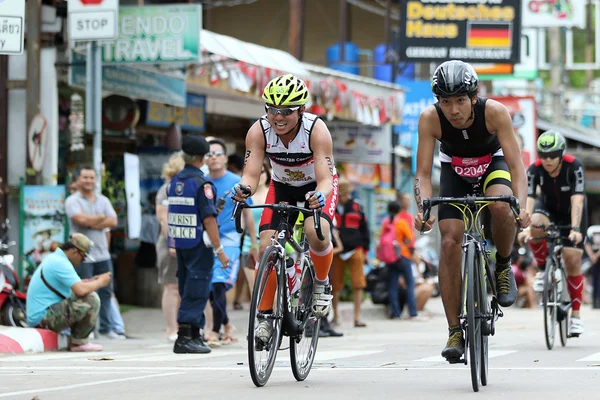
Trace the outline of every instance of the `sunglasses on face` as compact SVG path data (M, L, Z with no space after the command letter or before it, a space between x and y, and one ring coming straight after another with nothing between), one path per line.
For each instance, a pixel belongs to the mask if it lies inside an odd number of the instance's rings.
M562 151L560 150L556 151L550 152L539 152L539 155L540 159L551 159L560 158L562 155Z
M278 108L273 106L267 105L265 105L265 111L270 114L275 115L280 114L285 117L290 115L294 112L300 109L300 106L284 108Z
M78 254L82 257L82 260L85 260L87 256L86 253L78 249L77 250Z
M205 156L206 158L210 158L214 156L223 156L225 153L222 151L209 151Z

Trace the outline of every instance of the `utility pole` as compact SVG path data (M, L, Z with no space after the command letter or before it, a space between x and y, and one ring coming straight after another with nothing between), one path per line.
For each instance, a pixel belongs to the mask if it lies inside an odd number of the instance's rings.
M586 35L585 58L585 63L592 63L594 56L594 44L593 19L593 4L592 0L588 0L587 6L586 19ZM586 78L586 87L590 88L589 87L591 82L593 78L593 69L587 69L585 74ZM600 23L598 20L597 23Z
M304 24L304 18L305 0L290 0L289 29L288 48L290 53L299 60L302 60L303 56L303 46Z
M41 36L40 32L41 26L41 0L28 0L26 3L26 31L27 35L26 44L27 64L26 101L26 121L25 134L27 133L29 126L34 118L40 111L40 94L41 90L40 79L40 58ZM30 171L34 171L28 155L27 158L26 183L38 185L42 184L42 177L41 173L36 171L33 175ZM27 147L32 144L26 139Z
M340 24L339 28L340 42L340 54L339 59L341 66L345 61L345 45L349 38L348 31L348 5L346 0L340 0Z
M562 73L563 71L563 61L562 57L563 51L561 32L560 27L551 27L549 30L549 40L552 45L550 46L550 64L551 68L550 72L551 84L552 106L552 118L554 123L559 122L564 113L561 102Z
M0 55L0 221L5 221L7 217L7 202L8 198L7 194L8 176L8 163L7 159L8 155L8 74L8 55Z

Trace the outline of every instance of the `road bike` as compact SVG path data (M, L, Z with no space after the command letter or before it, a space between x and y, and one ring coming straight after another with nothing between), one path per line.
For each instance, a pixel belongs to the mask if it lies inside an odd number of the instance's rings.
M459 316L462 328L465 334L465 354L463 359L447 359L451 363L462 363L466 365L470 363L472 387L475 392L479 391L479 384L486 387L488 380L488 335L495 335L495 322L504 315L499 306L497 299L495 276L490 259L490 252L484 233L484 225L481 213L486 207L495 202L504 202L508 204L518 223L520 209L518 199L513 196L480 196L480 192L476 189L475 195L464 197L444 197L427 199L423 199L423 221L427 221L430 217L431 207L442 204L448 204L460 210L464 218L465 229L462 246L462 268L461 311ZM424 222L420 233L423 233Z
M543 283L542 302L544 314L544 328L546 345L548 350L552 350L555 340L556 328L558 324L561 343L562 347L566 346L567 340L570 336L568 330L568 324L571 311L571 300L567 288L567 276L562 257L563 246L562 241L561 230L570 230L572 226L558 226L551 222L547 227L543 224L536 227L545 231L546 235L529 239L532 240L546 240L548 249L546 264L543 277Z
M315 275L314 267L308 249L308 244L303 226L305 213L312 213L318 238L324 241L320 221L320 211L307 209L282 202L277 204L249 205L245 203L236 203L233 213L237 231L241 233L241 213L244 208L267 208L280 215L282 220L271 238L271 243L266 249L261 259L257 272L251 300L248 330L248 355L250 372L253 383L258 387L264 386L271 375L283 336L290 337L290 355L292 372L296 380L301 381L305 380L311 369L316 352L319 335L320 319L315 317L312 312L312 300ZM294 294L289 286L286 269L286 245L294 250L296 254L295 262L299 269L300 287ZM262 320L271 322L272 332L269 340L266 344L256 336L256 328ZM265 295L267 281L276 282L276 292ZM299 213L296 223L292 224L289 219ZM263 305L263 301L268 305L273 298L273 306Z

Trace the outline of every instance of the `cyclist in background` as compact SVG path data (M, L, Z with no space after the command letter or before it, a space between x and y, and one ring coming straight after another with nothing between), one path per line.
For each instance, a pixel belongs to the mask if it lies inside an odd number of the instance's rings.
M473 194L474 185L480 185L485 196L515 195L523 205L526 201L527 187L526 175L509 113L505 106L494 100L478 97L478 77L472 66L462 61L453 60L442 63L433 74L432 90L438 101L421 113L418 128L417 168L414 189L419 212L415 219L415 229L431 230L435 217L423 222L423 200L432 196L431 176L436 139L441 142L440 152L441 170L439 195L443 197L462 197ZM450 362L456 362L464 354L464 338L459 318L461 302L461 269L464 226L462 212L451 205L440 205L438 209L439 225L442 241L439 274L440 289L449 328L449 339L441 354ZM496 258L496 284L498 303L505 308L511 305L516 301L517 289L510 258L516 231L515 220L508 204L499 202L490 204L492 236L497 247ZM529 226L529 216L522 207L520 217L522 226Z
M338 198L338 179L333 157L331 134L325 124L318 116L305 111L305 105L309 98L309 92L303 80L289 74L274 78L266 85L263 95L266 114L253 124L246 136L246 151L241 181L234 187L233 196L235 200L243 202L256 191L265 155L271 160L272 178L265 202L269 204L287 202L294 205L298 202L305 202L307 208L322 209L321 228L326 240L318 240L312 216L306 216L304 225L316 276L314 287L312 305L313 314L317 317L325 316L331 308L332 295L328 275L333 257L333 249L330 234ZM269 209L264 209L260 223L260 258L263 254L280 222L280 216ZM260 306L259 311L272 310L276 286L275 275L271 273ZM266 344L272 335L273 328L271 320L262 320L256 329L256 336Z
M548 248L545 240L530 240L531 237L540 237L546 235L540 226L548 226L550 222L572 228L560 230L563 237L563 258L567 273L568 289L572 303L572 316L570 322L569 333L577 336L583 333L583 322L580 316L584 285L584 279L581 268L581 263L583 252L583 235L587 226L587 208L585 194L585 172L582 162L571 155L565 154L566 142L562 135L554 131L548 131L539 136L537 143L538 159L528 168L528 190L527 209L532 215L532 228L524 230L519 236L520 240L528 242L538 267L543 272L538 272L533 286L536 292L543 292L543 278ZM540 197L536 192L540 187Z

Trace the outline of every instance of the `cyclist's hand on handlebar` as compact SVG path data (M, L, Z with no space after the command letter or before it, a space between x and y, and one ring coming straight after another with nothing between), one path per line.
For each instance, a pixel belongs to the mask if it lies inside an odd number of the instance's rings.
M583 239L582 233L574 230L571 230L568 239L576 245L580 243Z
M518 239L519 243L523 246L529 242L531 238L531 231L530 229L526 229L518 233Z
M235 184L231 191L231 198L236 201L244 203L251 194L251 188L249 185L245 185L237 183L238 184Z
M435 221L435 216L430 216L430 217L426 222L425 220L425 224L423 227L423 213L420 212L415 216L414 221L414 227L417 231L421 232L427 232L431 230Z
M314 209L320 209L324 207L325 207L325 198L323 194L319 191L311 191L306 194L305 197L309 204L309 208Z
M520 209L519 218L519 222L522 229L527 228L531 223L531 218L529 214L526 209L522 208Z

